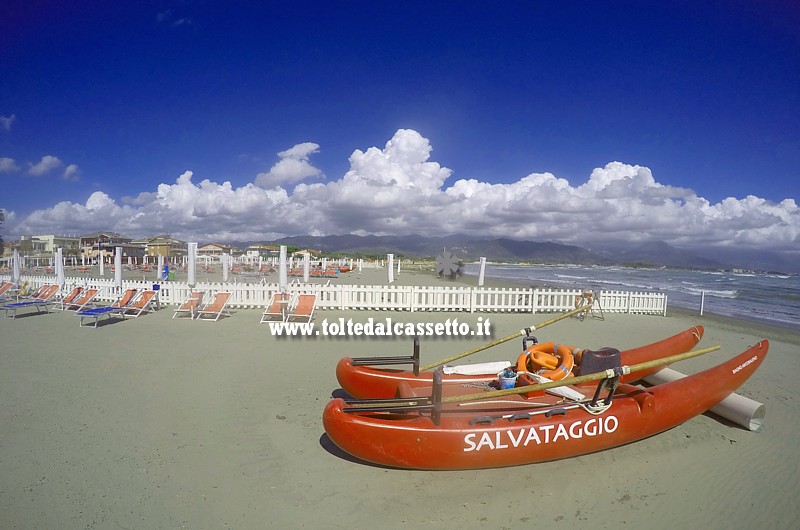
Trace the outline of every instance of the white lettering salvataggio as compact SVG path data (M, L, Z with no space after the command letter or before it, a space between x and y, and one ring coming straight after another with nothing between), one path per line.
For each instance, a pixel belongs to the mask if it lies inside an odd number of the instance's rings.
M561 440L579 439L585 436L590 437L615 432L620 424L615 416L611 415L603 418L593 418L586 421L578 421L568 425L563 424L534 426L525 428L501 430L494 431L494 436L489 432L483 432L478 440L478 433L469 433L464 436L464 452L504 449L511 447L526 447L534 443L538 445L554 442ZM551 439L551 432L555 429L554 434Z

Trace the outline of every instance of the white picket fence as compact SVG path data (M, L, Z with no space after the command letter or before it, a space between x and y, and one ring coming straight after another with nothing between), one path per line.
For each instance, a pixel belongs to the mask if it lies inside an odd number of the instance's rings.
M318 309L415 311L552 313L567 311L576 307L576 300L583 294L581 289L493 288L457 286L334 285L291 283L286 290L291 294L316 294ZM97 300L110 302L117 299L122 291L129 288L158 289L160 304L177 305L188 299L190 291L203 291L210 294L222 291L232 292L229 306L235 308L265 308L279 288L277 283L247 283L199 282L192 288L185 282L172 281L155 283L143 280L123 280L121 290L115 285L114 280L86 277L66 277L64 291L68 292L75 286L99 288ZM651 292L599 291L595 293L597 302L593 309L611 313L648 314L665 315L667 308L667 294ZM20 281L32 288L48 283L57 283L54 275L22 276ZM0 275L0 280L11 281L8 275Z

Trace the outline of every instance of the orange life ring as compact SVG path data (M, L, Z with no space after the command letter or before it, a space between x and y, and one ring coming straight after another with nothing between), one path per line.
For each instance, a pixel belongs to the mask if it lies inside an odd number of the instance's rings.
M577 296L575 300L575 307L576 309L581 306L582 300L586 300L586 306L591 307L593 303L593 291L583 291L582 295Z
M570 376L575 363L572 351L570 347L552 342L546 342L533 345L522 353L517 360L517 368L518 372L531 372L554 381L563 379Z

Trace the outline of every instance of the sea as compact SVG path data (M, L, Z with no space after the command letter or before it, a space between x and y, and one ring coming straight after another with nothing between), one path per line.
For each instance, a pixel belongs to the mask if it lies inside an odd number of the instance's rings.
M800 331L800 276L743 272L706 271L565 265L520 265L487 263L484 276L510 281L528 286L645 292L658 292L668 294L668 305L696 311L706 313L758 321L772 325ZM479 264L465 264L464 274L478 276Z

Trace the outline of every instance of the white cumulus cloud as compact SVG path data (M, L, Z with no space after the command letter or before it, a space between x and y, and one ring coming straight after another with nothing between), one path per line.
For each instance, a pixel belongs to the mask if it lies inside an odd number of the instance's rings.
M28 171L29 174L35 176L40 176L45 175L60 167L62 164L61 160L57 157L49 155L45 155L38 163L31 165Z
M143 190L135 197L116 200L102 192L94 192L84 204L66 202L7 221L6 234L71 233L103 229L138 236L169 232L177 237L201 241L266 240L287 235L316 234L399 234L418 233L429 236L463 233L479 236L552 241L590 246L626 242L665 241L676 246L757 249L797 252L800 229L800 210L793 198L776 203L758 197L728 198L713 204L691 190L658 182L650 168L614 161L591 171L585 182L572 183L551 173L531 173L509 183L493 183L491 176L452 181L453 171L430 158L433 152L430 142L416 131L400 129L382 146L356 150L349 156L350 168L342 177L321 182L299 182L292 190L282 186L321 174L308 160L320 147L312 142L297 145L278 154L279 160L268 173L241 187L206 179L195 182L191 170L182 174L172 183L162 183L154 190Z
M310 177L316 177L321 175L321 171L309 162L309 156L319 151L319 145L311 142L305 142L278 153L280 159L268 172L258 174L255 180L255 184L263 188L272 188L300 181Z
M73 164L69 164L65 169L63 175L63 179L69 181L78 181L80 177L80 171L77 165Z
M0 157L0 173L11 173L19 171L20 167L16 163L14 159L6 157Z

